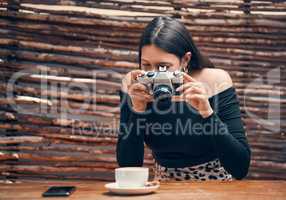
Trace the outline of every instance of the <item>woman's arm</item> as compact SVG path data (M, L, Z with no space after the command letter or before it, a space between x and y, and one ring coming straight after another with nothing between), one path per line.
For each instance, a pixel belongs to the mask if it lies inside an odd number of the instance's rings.
M210 134L215 148L217 152L219 158L224 168L230 173L237 179L242 179L247 175L250 163L251 151L246 137L245 132L241 118L240 113L240 107L238 99L234 89L231 92L218 99L219 107L219 115L216 111L206 118L203 119L203 124L207 124L211 126L206 126L206 134Z
M184 91L182 95L188 103L198 110L201 115L206 132L210 137L209 139L212 140L220 160L225 169L237 179L241 179L247 175L250 163L251 152L246 137L240 114L240 105L230 76L226 71L218 69L207 70L205 76L210 84L211 85L220 86L217 88L221 92L216 95L214 99L216 104L218 103L218 110L212 108L209 101L207 89L202 82L198 81L187 74L184 74L184 80L186 83L178 89ZM217 105L213 106L217 108Z
M121 101L120 110L120 123L119 132L116 149L116 156L119 167L136 166L142 166L144 159L144 136L142 132L138 127L137 123L140 118L140 114L133 112L130 108L131 105L130 98L127 93L120 91L120 103Z

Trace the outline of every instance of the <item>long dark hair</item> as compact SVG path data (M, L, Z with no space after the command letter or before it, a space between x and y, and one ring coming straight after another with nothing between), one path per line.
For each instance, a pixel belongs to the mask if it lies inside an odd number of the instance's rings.
M164 16L158 16L153 19L145 28L142 34L139 47L139 66L141 69L141 58L142 50L143 46L152 44L161 49L169 53L174 54L181 60L185 53L190 52L192 55L187 67L187 72L190 73L194 69L199 69L208 67L209 68L214 68L213 63L199 51L192 39L191 35L182 22L170 17Z

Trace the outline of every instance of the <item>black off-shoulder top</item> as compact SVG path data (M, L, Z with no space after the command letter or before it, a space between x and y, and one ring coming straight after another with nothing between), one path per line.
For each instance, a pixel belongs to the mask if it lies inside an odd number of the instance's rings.
M152 151L153 156L160 165L167 167L177 168L188 167L206 162L218 158L225 169L237 179L241 179L247 175L250 163L251 151L247 139L243 123L241 119L240 105L235 88L232 86L209 98L210 104L214 112L205 119L189 104L185 102L173 102L166 107L156 105L152 102L148 103L147 107L145 112L141 113L136 112L132 109L130 97L127 93L120 91L120 98L121 102L120 109L120 125L118 139L116 149L116 157L119 166L142 166L144 159L144 142Z

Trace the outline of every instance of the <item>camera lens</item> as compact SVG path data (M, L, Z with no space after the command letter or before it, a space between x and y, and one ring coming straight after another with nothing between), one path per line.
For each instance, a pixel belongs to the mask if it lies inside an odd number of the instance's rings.
M171 90L170 86L166 85L159 85L155 87L153 92L154 98L154 99L162 101L163 100L171 100L172 94L172 88Z

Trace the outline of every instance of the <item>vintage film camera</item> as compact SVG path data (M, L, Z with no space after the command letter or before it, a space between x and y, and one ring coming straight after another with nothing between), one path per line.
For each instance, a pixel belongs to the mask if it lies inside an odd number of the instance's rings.
M173 72L169 71L167 71L167 67L165 66L160 66L158 71L148 71L143 74L138 76L137 79L138 82L141 83L147 87L149 92L153 96L155 100L171 100L172 96L175 95L179 95L180 93L175 91L179 86L183 84L183 72L179 71L178 70Z

